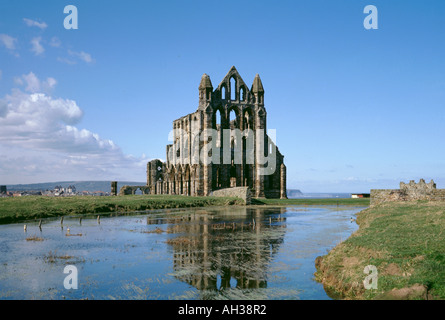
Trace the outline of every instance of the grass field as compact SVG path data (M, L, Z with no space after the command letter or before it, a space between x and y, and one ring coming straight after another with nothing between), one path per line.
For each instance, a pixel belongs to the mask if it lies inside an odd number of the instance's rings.
M130 196L104 197L83 196L67 197L28 196L13 198L0 198L0 224L10 223L24 220L28 220L69 215L78 215L99 214L104 215L114 213L121 213L147 210L152 209L177 208L234 205L241 205L245 202L237 198L213 197L191 197L168 195L128 195Z
M327 254L316 261L317 271L315 275L317 280L323 283L326 289L336 293L342 298L355 299L445 299L445 202L433 202L417 201L419 202L388 203L366 209L357 214L357 222L360 227L350 238L340 244ZM363 283L366 276L363 269L368 265L373 265L377 267L378 274L377 289L365 289Z

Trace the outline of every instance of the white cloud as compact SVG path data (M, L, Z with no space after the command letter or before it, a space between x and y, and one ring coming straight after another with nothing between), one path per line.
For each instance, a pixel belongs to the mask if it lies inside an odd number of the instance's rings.
M50 77L44 82L44 85L51 89L54 88L57 83L57 82L54 78Z
M43 30L47 28L49 26L44 22L37 22L37 21L25 18L23 20L27 26L33 27L37 27Z
M49 43L50 46L55 47L59 47L61 46L61 42L59 38L55 37L52 37Z
M111 140L103 138L98 134L86 129L81 129L77 127L83 116L83 111L74 100L58 98L38 91L46 84L54 87L56 80L51 77L44 81L37 78L35 74L31 72L16 79L16 83L22 83L28 92L17 89L12 89L11 93L0 99L0 160L0 179L5 183L25 183L46 181L87 179L92 180L104 179L109 180L144 180L146 162L149 160L144 155L138 158L123 153L120 147Z
M43 93L26 93L16 89L2 100L7 103L7 111L5 116L0 119L0 141L14 143L32 147L37 146L47 145L47 140L52 140L54 136L51 134L59 134L64 132L67 125L73 125L77 123L81 120L83 114L82 110L78 107L76 101L58 98L54 98Z
M42 55L45 50L41 44L42 38L40 37L36 37L31 40L32 47L31 51L34 52L35 55Z
M75 52L70 50L68 50L69 55L75 57L76 57L81 60L87 63L91 63L94 61L90 54L87 53L83 51L79 52Z
M58 57L57 60L60 62L65 63L71 65L77 64L76 63L76 62L72 60L65 58Z
M15 50L15 45L17 41L17 39L5 34L0 34L0 43L8 49L11 50Z
M32 72L28 73L30 74L23 75L20 77L16 77L14 80L17 85L26 85L26 86L25 90L32 93L41 92L50 92L54 88L57 83L56 79L49 77L44 81L39 80L36 75Z
M71 58L65 58L59 57L56 59L60 62L72 65L77 64L78 60L85 62L89 64L94 62L94 60L90 54L83 51L77 52L68 49L68 53Z
M118 152L112 154L102 155L75 155L66 153L35 149L30 149L19 146L0 144L0 175L1 181L5 184L30 183L57 181L105 180L128 181L144 181L146 164L149 159L131 157Z

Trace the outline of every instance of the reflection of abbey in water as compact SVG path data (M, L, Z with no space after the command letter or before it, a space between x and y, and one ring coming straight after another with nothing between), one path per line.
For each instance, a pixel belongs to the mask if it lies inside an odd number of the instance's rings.
M150 189L150 194L179 194L195 196L209 196L213 190L241 186L249 186L254 197L286 198L286 168L283 161L284 157L266 133L266 111L264 103L264 90L260 77L256 74L250 91L234 66L233 66L215 90L208 75L203 74L199 88L199 104L197 111L173 121L173 144L167 145L167 161L153 160L147 164L147 185ZM205 129L213 129L217 132L216 145L221 151L220 163L193 163L190 159L194 157L194 148L202 150L208 140L200 139L200 136ZM240 137L233 134L224 137L223 130L235 131L237 129L244 134L250 131L255 135L253 146L249 146L249 137L244 136ZM223 161L223 146L230 148L230 158L228 163ZM273 174L263 174L264 167L273 163ZM262 164L260 158L263 154L271 159L267 164ZM249 156L253 159L253 163L246 160Z
M267 287L267 278L268 266L283 240L285 231L283 222L285 219L277 215L282 212L286 209L270 209L272 214L268 215L267 209L244 208L229 208L226 214L218 212L217 218L212 219L211 215L206 212L194 214L184 220L180 218L176 220L170 220L168 231L174 235L168 242L173 250L174 269L176 278L193 286L200 290L218 290L226 288L250 289ZM152 223L159 223L154 219Z

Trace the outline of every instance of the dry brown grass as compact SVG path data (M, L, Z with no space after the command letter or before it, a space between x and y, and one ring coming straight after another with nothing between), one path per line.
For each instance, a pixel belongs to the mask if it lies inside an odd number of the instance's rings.
M27 236L26 241L44 241L44 239L40 237L34 236L30 236L32 237L28 237Z
M53 252L51 251L47 254L49 255L44 256L44 258L47 262L51 263L55 263L60 260L61 260L65 261L73 258L72 256L68 255L57 255L57 252L55 251Z

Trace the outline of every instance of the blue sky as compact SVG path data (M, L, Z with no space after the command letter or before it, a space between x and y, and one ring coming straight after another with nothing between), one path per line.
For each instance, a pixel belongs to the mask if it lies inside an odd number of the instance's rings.
M372 188L397 188L400 181L434 179L440 189L445 187L444 121L445 117L445 1L363 1L357 0L327 1L195 1L19 1L1 0L0 6L0 184L28 183L67 180L145 180L145 164L151 158L165 158L165 149L173 120L195 111L198 105L198 84L203 73L208 73L215 88L234 64L246 83L250 86L256 73L260 74L264 86L268 128L277 130L277 143L288 169L288 188L297 188L305 192L368 192ZM78 8L79 30L65 30L63 8L70 3ZM370 3L378 8L378 30L365 30L363 8Z

